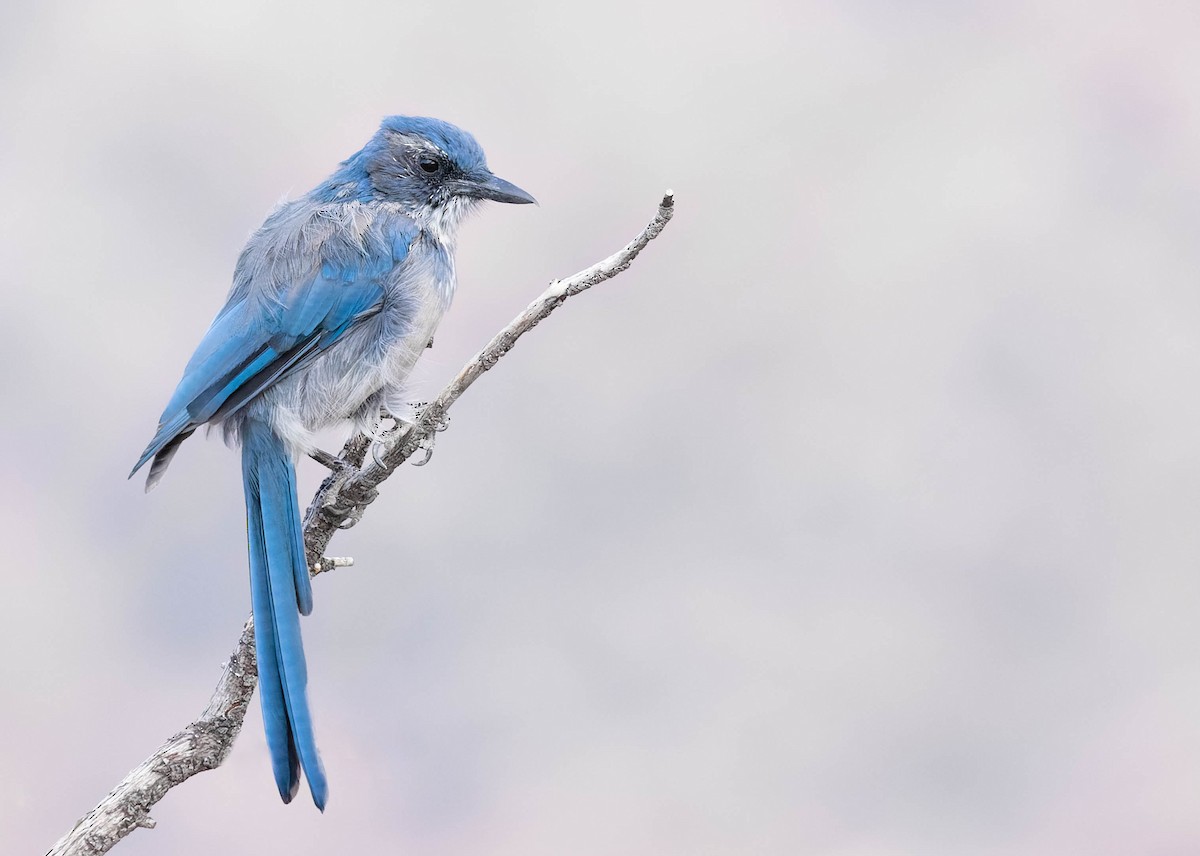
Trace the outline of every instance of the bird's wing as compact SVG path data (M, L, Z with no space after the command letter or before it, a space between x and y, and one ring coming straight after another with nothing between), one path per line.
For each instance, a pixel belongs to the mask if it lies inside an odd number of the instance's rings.
M262 391L338 341L350 328L382 310L385 278L405 259L416 230L400 229L392 238L387 256L359 256L348 262L325 262L313 276L284 291L276 301L265 301L243 294L234 296L213 322L184 371L184 375L161 416L158 431L131 472L131 476L152 458L157 458L148 478L148 488L158 480L178 445L200 425L236 413Z

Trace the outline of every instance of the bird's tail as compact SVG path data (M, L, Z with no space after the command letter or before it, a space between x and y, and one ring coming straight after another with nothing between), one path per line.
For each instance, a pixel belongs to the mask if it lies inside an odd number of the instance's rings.
M312 612L311 584L304 549L294 467L289 450L265 422L247 419L241 429L243 476L246 500L250 571L260 694L266 736L277 786L286 804L298 791L300 770L304 771L316 806L323 811L327 796L327 781L316 747L306 692L307 675L298 616Z

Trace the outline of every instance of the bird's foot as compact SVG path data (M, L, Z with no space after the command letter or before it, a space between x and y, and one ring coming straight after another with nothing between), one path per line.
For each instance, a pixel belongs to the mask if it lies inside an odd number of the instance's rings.
M386 466L380 456L392 449L397 441L404 435L405 430L417 424L430 402L409 402L405 408L408 412L408 418L404 418L386 411L382 414L384 419L389 419L395 424L380 435L380 442L372 446L372 457L377 465ZM449 427L449 415L443 413L438 421L432 426L432 430L422 435L418 441L418 448L422 453L422 458L411 462L413 466L423 466L428 463L432 456L437 435Z
M421 451L422 455L420 459L411 461L412 465L416 467L420 467L426 465L431 459L433 453L437 435L448 428L448 416L444 416L442 420L435 424L432 431L423 435L419 441L418 447Z

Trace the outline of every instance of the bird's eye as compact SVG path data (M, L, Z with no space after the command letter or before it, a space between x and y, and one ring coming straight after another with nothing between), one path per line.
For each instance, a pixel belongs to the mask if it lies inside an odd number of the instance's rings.
M437 173L440 169L440 164L438 160L430 156L423 156L418 159L418 165L422 171L428 174L432 174Z

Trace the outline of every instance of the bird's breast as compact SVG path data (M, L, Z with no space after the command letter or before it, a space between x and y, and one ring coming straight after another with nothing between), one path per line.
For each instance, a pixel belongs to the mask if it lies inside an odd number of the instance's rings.
M383 345L381 358L367 386L373 387L372 393L380 390L397 391L403 387L415 364L428 347L442 318L448 309L453 296L454 286L452 273L448 279L432 278L413 289L408 290L396 297L394 306L385 306L385 313L391 313L392 317L384 321L385 332L381 341Z

